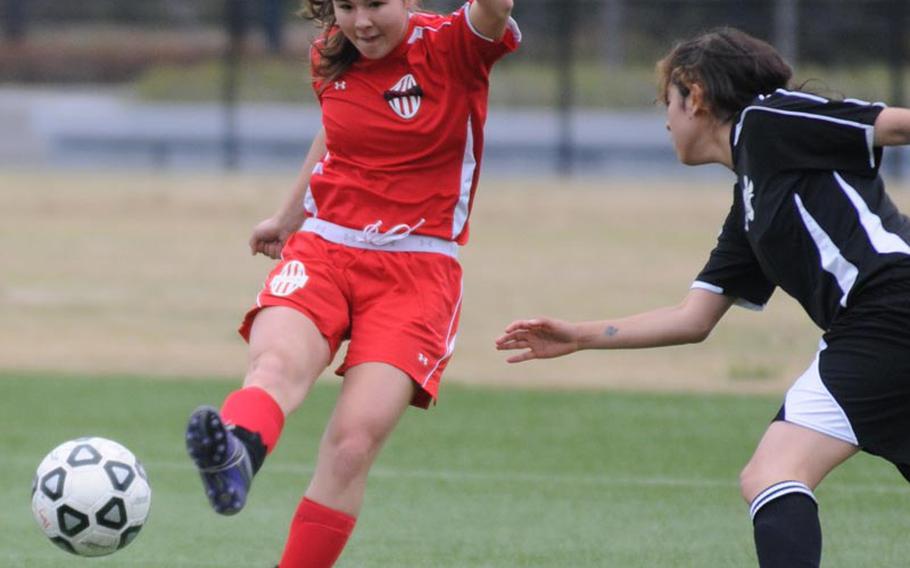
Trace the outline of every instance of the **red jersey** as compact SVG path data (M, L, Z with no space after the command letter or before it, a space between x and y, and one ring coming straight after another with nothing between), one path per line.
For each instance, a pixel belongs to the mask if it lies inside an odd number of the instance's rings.
M490 68L499 58L516 49L522 36L512 19L498 42L482 36L470 26L470 1L450 15L411 13L405 40L390 53L377 61L360 57L343 75L328 83L314 76L314 88L321 106L328 152L312 173L305 203L308 214L345 227L360 229L381 221L382 232L401 223L416 228L414 232L464 244L468 238L468 220L479 175L483 145L483 127L486 119ZM318 67L318 53L313 50L312 70Z

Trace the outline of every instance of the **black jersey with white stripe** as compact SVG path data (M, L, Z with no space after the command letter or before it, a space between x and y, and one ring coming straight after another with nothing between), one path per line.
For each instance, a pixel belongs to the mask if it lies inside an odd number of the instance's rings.
M853 100L834 101L804 93L781 90L757 98L735 118L730 136L736 180L733 205L708 261L693 285L737 298L737 302L756 307L764 306L777 286L795 298L818 326L824 329L864 291L886 284L902 272L888 269L898 264L910 266L910 221L900 213L885 192L879 169L882 153L873 144L873 124L885 105Z

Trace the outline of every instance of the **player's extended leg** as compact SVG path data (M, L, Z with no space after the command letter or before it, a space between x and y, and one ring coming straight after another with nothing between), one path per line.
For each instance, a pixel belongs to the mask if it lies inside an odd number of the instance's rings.
M244 506L252 478L259 469L267 454L273 450L280 436L285 417L302 403L314 381L329 363L330 351L326 341L309 318L297 311L286 307L272 307L261 310L255 318L250 335L249 364L243 387L227 396L220 412L212 407L200 407L191 415L186 434L188 452L199 470L211 507L220 514L235 514Z
M740 484L743 497L749 504L754 526L754 535L760 567L818 567L820 562L822 540L817 505L813 492L815 488L830 471L857 452L859 448L847 442L789 422L776 421L769 426L752 457L741 473Z
M329 568L337 560L353 528L363 500L368 472L382 446L408 407L414 394L415 384L404 372L384 363L365 363L353 367L346 373L340 395L321 442L314 476L293 518L280 568Z

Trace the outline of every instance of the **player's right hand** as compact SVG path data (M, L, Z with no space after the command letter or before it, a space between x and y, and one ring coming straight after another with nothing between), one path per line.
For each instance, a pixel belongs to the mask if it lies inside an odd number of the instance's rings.
M252 255L259 254L263 254L271 258L276 259L280 258L283 247L287 240L294 231L285 228L275 216L264 220L254 227L249 243L250 250Z
M574 324L565 321L542 317L528 320L518 320L508 325L503 335L496 339L496 350L526 350L518 354L507 358L507 363L516 363L534 359L542 359L558 357L572 353L580 349Z

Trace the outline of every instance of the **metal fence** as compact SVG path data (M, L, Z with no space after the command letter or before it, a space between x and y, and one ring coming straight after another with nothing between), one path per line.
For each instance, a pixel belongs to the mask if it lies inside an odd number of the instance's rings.
M525 140L506 140L498 147L495 133L487 150L494 159L525 155L538 164L542 155L563 171L650 155L670 159L661 132L648 139L596 139L618 128L635 131L635 117L649 124L661 120L647 110L654 97L653 64L675 41L716 26L732 25L774 43L795 67L798 81L814 79L814 87L856 97L905 105L905 68L910 52L910 3L903 0L516 0L514 14L525 36L521 50L496 68L490 104L517 113L504 116L543 125L524 134ZM63 85L115 86L130 93L141 104L222 104L218 146L233 157L223 161L235 165L246 147L235 110L247 103L307 105L313 101L306 82L307 48L316 30L295 16L297 0L160 0L156 2L124 2L120 0L82 0L78 3L43 0L0 0L0 87L27 86L51 89ZM149 154L157 165L171 161L166 136L157 136ZM443 13L457 8L464 0L424 0L423 7ZM285 154L294 155L306 141L285 144ZM171 147L186 150L187 140L176 136ZM262 135L257 138L280 148L279 140ZM523 144L529 135L535 139L533 148ZM208 90L193 85L207 81Z
M515 93L533 93L533 98L503 95L506 103L551 105L566 100L566 93L540 94L541 86L555 83L547 74L557 74L561 88L577 87L571 103L586 106L633 106L640 101L627 94L612 94L603 76L626 69L649 69L674 40L715 26L731 25L773 42L796 67L816 75L852 73L860 87L898 104L904 99L903 67L908 58L910 3L899 0L518 0L514 12L526 38L521 53L504 63L504 67L536 66L538 72L509 75ZM79 3L44 0L1 0L3 36L0 49L0 81L50 84L64 82L129 82L153 65L193 62L222 53L229 29L245 37L250 55L266 49L275 54L303 57L313 30L294 17L299 4L291 0L163 0L156 2L124 2L117 0L83 0ZM445 12L459 6L460 0L424 0L426 8Z
M888 57L892 35L901 32L908 10L906 0L518 0L514 10L516 17L531 36L541 39L528 47L528 52L536 55L559 53L571 42L584 56L602 58L609 64L649 61L664 50L669 40L718 25L732 25L772 41L789 57L795 60L822 63L864 63ZM124 2L120 0L83 0L77 3L46 0L0 0L4 38L22 39L34 31L78 25L126 26L138 29L187 28L222 26L227 12L235 8L251 27L261 26L266 31L283 28L293 17L300 3L290 0L160 0L156 2ZM463 0L424 0L422 4L428 9L444 12L457 7ZM566 41L565 31L572 31L572 41Z

